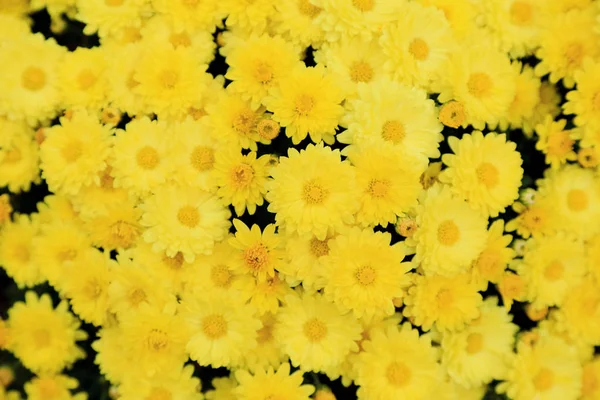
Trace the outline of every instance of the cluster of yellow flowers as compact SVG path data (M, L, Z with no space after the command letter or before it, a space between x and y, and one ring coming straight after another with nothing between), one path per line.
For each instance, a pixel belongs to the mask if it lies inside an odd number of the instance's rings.
M336 395L315 376L356 386L359 400L481 399L489 389L516 400L600 399L600 357L593 354L600 339L600 3L583 0L0 0L0 185L10 192L0 197L0 265L22 290L48 282L62 299L54 305L49 295L27 291L0 322L0 347L13 353L35 376L23 388L29 400L85 400L88 396L69 372L76 360L92 357L120 400L335 399ZM83 22L85 34L98 34L100 46L70 51L40 33L32 33L27 13L46 8L57 33L66 27L65 17ZM44 180L50 192L31 215L15 213L13 196ZM230 369L231 374L202 387L194 366ZM512 318L522 308L533 328L519 327ZM81 320L98 328L95 339L81 330ZM20 393L0 386L0 395L19 400ZM85 340L92 342L93 353L80 349ZM226 62L220 71L214 60L217 54Z

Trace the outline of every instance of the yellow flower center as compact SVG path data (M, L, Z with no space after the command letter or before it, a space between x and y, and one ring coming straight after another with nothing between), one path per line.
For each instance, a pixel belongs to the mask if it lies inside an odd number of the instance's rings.
M273 78L273 70L271 65L263 62L259 62L256 66L254 72L254 76L259 83L263 84L267 84L271 82Z
M521 1L514 1L511 5L509 10L510 16L512 23L519 26L523 26L528 25L531 23L533 15L533 8L529 2Z
M79 73L77 80L79 87L80 90L84 91L89 89L93 86L94 86L97 80L97 76L89 69L86 68Z
M272 140L276 138L279 134L280 130L280 125L275 121L271 119L263 119L258 123L257 127L257 131L260 137L267 140Z
M193 206L187 205L180 208L177 214L177 218L180 223L185 226L189 228L194 228L198 225L200 216L198 209Z
M440 310L445 310L451 307L453 303L454 297L454 296L451 290L447 289L442 289L436 294L437 305Z
M171 392L163 388L156 388L155 386L145 400L173 400L173 396Z
M172 33L170 36L169 41L173 46L175 48L181 47L185 47L186 48L191 46L191 39L188 33L186 32L181 32L179 33Z
M191 164L197 171L201 172L206 171L212 169L215 160L214 151L212 148L205 146L196 146L193 150L191 154L190 159Z
M136 226L129 223L125 221L118 221L112 225L110 231L112 238L117 245L117 247L128 248L132 246L135 242L139 235L139 230Z
M129 295L129 303L135 307L139 306L139 304L147 300L147 296L145 292L141 289L139 288L135 288L137 289L132 290L130 294Z
M563 264L559 260L555 260L545 267L544 272L544 277L549 281L554 282L560 280L563 275L565 269Z
M61 148L61 154L64 160L68 163L72 163L78 160L81 156L83 152L83 147L82 142L76 139L71 139L65 146Z
M386 377L393 386L402 387L408 384L411 379L412 374L410 368L405 364L401 362L393 362L389 364L386 370Z
M216 314L212 314L203 318L202 323L202 330L205 335L210 339L215 340L220 338L226 335L228 328L228 323L222 315Z
M458 227L453 220L445 220L439 224L437 232L437 237L439 242L443 245L447 246L451 246L458 242L460 238L460 232Z
M579 66L582 62L585 53L584 46L579 42L571 42L566 48L564 52L564 56L567 61L569 66L572 68Z
M46 84L46 76L45 72L41 69L37 67L28 67L23 71L22 76L22 86L26 89L32 91L38 91L42 89Z
M486 97L490 95L493 84L491 79L489 75L485 73L481 73L477 72L470 75L467 85L469 93L475 97L480 98Z
M136 160L139 167L145 170L151 170L155 169L158 165L160 161L159 155L155 148L149 146L145 146L139 150L136 155Z
M402 142L406 135L405 129L403 124L399 121L395 120L391 120L384 123L382 129L382 138L387 141L391 142L394 144L398 144Z
M312 95L306 94L301 94L296 97L295 104L295 110L297 114L304 117L308 116L313 109L315 104L315 99Z
M311 254L316 257L318 258L329 254L329 249L328 240L320 240L315 237L313 237L310 242L309 246Z
M417 228L417 225L415 220L408 218L406 218L398 223L397 227L397 231L401 236L406 237L412 237Z
M562 157L566 156L570 152L571 152L574 144L574 140L569 137L569 131L561 131L557 132L554 132L549 135L547 142L547 155L557 157Z
M476 261L476 266L481 276L488 280L492 279L496 274L502 270L502 266L500 262L501 256L498 250L494 249L485 249L480 255Z
M330 192L319 183L314 180L310 180L304 184L302 196L303 199L306 204L315 205L322 204L327 198Z
M546 214L541 208L533 206L527 209L521 214L520 219L522 226L526 229L531 232L535 232L539 231L543 227L545 222Z
M499 178L499 171L495 166L490 163L484 162L477 167L476 172L477 177L479 182L484 185L489 189L494 187L498 184Z
M29 250L29 246L24 244L18 244L14 246L13 245L12 253L13 257L19 262L22 264L25 264L29 262L31 258L31 255Z
M568 208L572 211L579 212L587 209L589 202L588 196L586 192L580 189L573 189L568 192L567 197L567 202Z
M190 115L193 119L197 121L198 120L202 117L207 115L207 113L204 108L202 108L190 107L188 110L188 115Z
M40 398L47 399L57 399L61 394L61 388L59 388L56 382L53 378L49 377L41 377L37 379L36 386L39 392Z
M352 81L356 83L361 82L369 82L372 80L374 73L373 69L370 64L364 61L355 61L350 67L350 77Z
M133 72L131 73L130 73L126 81L126 85L128 89L132 90L133 89L139 85L139 82L135 80Z
M466 352L469 354L474 354L480 352L483 347L483 336L479 333L472 333L467 336L466 342L467 342L466 348Z
M147 348L151 351L156 352L162 351L167 349L169 342L168 335L164 332L158 329L152 329L148 334L146 341Z
M211 281L216 287L227 288L231 285L232 275L229 269L226 265L221 264L217 264L212 266L210 273Z
M17 149L12 149L7 151L3 160L4 163L11 164L15 163L21 160L22 158L21 152Z
M269 251L267 247L262 243L257 243L245 250L243 256L245 263L252 273L256 274L262 270L268 265L269 259Z
M298 4L298 8L301 14L302 14L312 19L316 17L322 10L321 8L316 6L312 4L307 0L299 0Z
M409 45L409 51L417 61L422 61L428 58L429 52L429 48L427 44L423 39L419 38L414 38Z
M91 279L85 283L82 289L84 295L90 300L94 300L100 297L103 292L103 290L102 286L98 281L97 279Z
M377 198L382 198L386 197L389 191L390 187L390 181L385 179L372 179L368 184L367 191L372 197Z
M49 332L45 329L37 329L32 332L34 343L37 348L41 348L48 347L51 341L51 336Z
M162 70L159 77L160 81L165 89L173 89L177 83L179 79L179 75L177 71L170 69Z
M57 253L57 260L61 262L72 261L76 258L78 253L75 249L65 249L58 252Z
M352 0L352 2L353 6L362 12L366 12L370 11L374 8L375 4L375 0Z
M554 374L549 368L542 367L533 379L533 383L537 391L545 391L551 388L553 384L554 380Z
M439 114L439 118L440 122L446 126L450 127L455 129L459 127L465 122L466 118L466 114L464 106L459 102L455 101L451 101L441 106Z
M182 268L184 261L183 253L179 252L173 257L163 256L162 260L163 262L169 269L174 270L178 270Z
M311 342L315 343L320 341L324 339L327 334L327 326L323 322L316 318L312 318L304 323L303 327L303 331L307 339Z
M272 341L274 339L273 332L273 322L269 323L265 321L263 321L263 325L257 332L257 342L260 344L264 344L264 343Z
M121 118L121 114L119 110L115 108L109 107L111 108L107 108L103 109L101 117L102 123L107 124L117 125L120 122Z
M593 168L599 165L599 161L598 156L594 148L581 148L578 153L578 161L582 167L587 168Z
M236 188L244 188L249 187L255 175L254 169L249 164L242 163L233 167L231 171L231 177L233 184Z
M105 0L105 4L108 6L113 7L120 6L124 4L125 0Z
M244 135L248 135L255 129L258 122L257 116L250 108L246 108L241 110L233 117L232 124L233 129L239 134Z
M374 269L370 266L363 266L358 268L355 272L355 277L359 284L363 286L367 286L372 285L376 278L376 273Z

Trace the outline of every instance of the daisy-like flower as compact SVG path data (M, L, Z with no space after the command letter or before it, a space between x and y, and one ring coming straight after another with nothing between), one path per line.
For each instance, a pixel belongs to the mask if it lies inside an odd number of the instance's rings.
M534 112L540 101L540 95L539 95L541 84L540 79L534 76L533 69L527 65L523 65L517 61L511 64L515 73L515 92L514 97L506 113L506 117L499 121L499 129L504 132L510 127L514 129L522 128L526 135L530 136L534 127L530 122L533 118Z
M264 199L268 174L269 170L268 165L270 158L268 154L257 158L256 152L251 152L246 155L241 154L240 149L232 148L222 151L216 154L212 176L216 185L218 186L217 195L223 200L225 204L233 206L237 216L241 216L247 210L250 215L254 214L257 206L262 206Z
M211 254L214 243L223 239L227 234L230 224L229 220L230 214L228 209L213 195L198 189L187 187L165 186L147 199L141 206L143 213L140 224L148 228L142 235L146 242L151 244L154 252L165 252L168 257L175 257L180 251L187 262L193 262L197 254Z
M427 331L435 324L437 331L457 331L463 329L466 324L479 317L482 298L476 285L471 281L469 274L462 274L449 278L438 275L426 276L417 276L413 285L409 290L404 302L406 306L403 311L403 315L410 319L416 325Z
M454 381L468 388L488 384L492 379L500 380L506 376L511 359L515 335L519 327L511 322L512 317L506 309L497 306L497 298L491 297L484 301L480 308L481 312L480 317L473 321L463 330L456 332L447 332L443 334L441 345L443 350L441 361L451 377Z
M271 169L272 180L267 183L267 190L266 199L269 203L268 211L275 213L276 224L291 233L296 232L303 236L314 235L320 240L324 240L328 233L341 229L346 225L354 222L354 214L359 208L359 191L356 185L355 169L347 162L342 160L339 151L320 145L311 145L299 152L291 147L288 151L288 157L281 157L277 166Z
M105 71L107 66L106 51L104 47L87 48L79 47L75 51L66 53L58 67L59 78L58 83L64 105L71 107L84 107L91 111L100 108L105 105L107 92L106 77Z
M306 48L312 45L316 49L324 37L322 29L312 21L319 15L322 10L320 7L314 5L308 0L283 0L275 3L275 8L277 12L273 15L272 21L274 30L288 40L302 48Z
M228 86L232 92L238 94L245 100L249 100L252 107L257 108L262 104L270 89L278 86L281 80L299 61L299 54L292 45L279 36L272 37L266 34L259 36L252 36L248 38L231 37L221 51L225 55L229 67L225 76L233 82Z
M32 287L43 282L38 266L32 258L31 253L33 238L39 233L39 220L25 215L19 215L14 217L14 221L3 224L0 230L0 263L7 275L13 279L19 288L28 287Z
M286 135L292 139L293 143L297 144L309 135L312 141L317 143L322 140L328 144L333 144L335 131L343 112L343 108L340 104L344 98L343 90L336 78L321 65L314 67L306 67L298 65L279 80L279 86L272 89L269 96L264 101L268 109L273 112L273 120L277 121L281 126L286 128Z
M570 337L577 338L584 343L592 345L600 341L600 293L598 283L593 280L585 279L581 283L570 288L567 293L561 306L557 312L557 318Z
M39 297L33 292L25 292L25 302L17 302L9 309L7 324L9 332L8 341L5 347L16 356L25 367L36 373L57 373L70 366L77 360L85 357L84 352L76 345L76 341L86 340L87 336L83 331L79 330L79 320L70 313L66 302L62 302L54 309L50 297L47 293Z
M454 35L449 24L442 11L433 7L425 6L417 2L408 2L403 5L402 10L397 16L393 23L383 25L380 41L383 51L388 58L385 63L385 67L395 80L411 85L428 88L431 81L438 79L449 56L455 49Z
M565 130L566 120L563 119L556 121L548 114L544 121L536 126L535 130L539 138L536 144L536 149L542 151L546 156L546 163L550 165L552 169L556 169L569 161L573 161L577 159L576 153L574 152L573 148L577 134L576 130Z
M145 4L145 0L129 0L125 1L117 0L91 0L77 5L77 19L85 23L84 33L88 35L98 32L99 36L104 37L115 33L124 28L137 28L141 26L141 15Z
M507 222L506 227L506 232L511 232L515 231L524 238L528 238L531 236L541 235L549 232L552 228L553 222L553 214L552 209L553 205L551 199L538 194L534 203L528 206L520 202L515 202L511 208L518 213L517 217Z
M302 371L299 370L290 374L290 365L286 363L279 365L276 371L271 366L266 370L259 370L253 375L243 370L236 371L235 376L240 385L234 389L235 398L241 400L257 400L280 397L292 400L307 400L314 391L313 385L302 384L303 380Z
M487 290L488 282L497 283L500 281L507 266L515 256L515 251L509 245L512 240L512 235L503 235L504 231L504 221L500 219L493 222L488 229L488 235L485 247L473 263L471 272L473 281L479 283L481 290Z
M268 22L275 13L274 3L269 0L225 0L221 5L222 9L227 11L227 17L226 22L227 26L238 31L246 36L255 34L259 35L267 31L269 26Z
M578 126L585 126L589 124L600 122L600 118L598 114L600 111L600 84L597 78L600 74L600 62L595 62L590 59L583 60L582 68L574 73L574 79L576 84L576 88L566 94L567 101L562 105L565 114L575 114L574 122Z
M258 225L254 225L250 228L238 219L234 219L233 224L236 229L235 237L229 239L230 245L239 250L239 256L241 263L237 265L241 268L240 272L248 273L254 276L260 281L264 281L275 276L275 271L283 261L283 253L280 249L281 238L275 232L275 225L270 224L265 227L262 232Z
M417 229L410 241L416 244L416 254L412 262L421 265L426 275L440 274L449 276L464 272L477 257L485 247L487 218L474 210L465 202L453 196L450 188L444 185L437 184L428 190L422 203L417 208Z
M257 332L261 326L261 322L255 315L254 308L244 303L241 299L224 294L210 292L212 293L200 293L183 299L181 315L186 321L191 330L191 336L187 346L187 350L191 358L201 365L210 365L215 368L224 366L228 367L239 364L243 357L243 353L257 345Z
M454 154L444 154L441 159L448 167L440 175L440 181L449 184L452 191L460 198L465 199L470 206L486 215L495 217L518 198L519 194L518 190L523 176L522 159L520 154L516 149L516 143L506 140L506 134L489 133L484 136L481 132L475 131L471 134L464 134L460 140L456 137L449 137L448 142Z
M39 162L39 145L33 139L33 132L25 122L12 122L0 116L0 129L3 133L0 143L0 186L7 186L10 192L15 193L29 190L32 183L39 183L40 179Z
M359 146L366 142L379 142L420 158L423 171L426 167L427 158L436 158L440 156L438 148L439 144L443 138L441 134L442 124L438 121L434 102L427 98L426 91L393 81L383 79L372 83L358 85L358 94L355 100L350 101L350 111L345 115L343 123L348 129L336 137L342 143ZM349 150L344 149L345 153Z
M111 174L114 178L114 187L126 189L133 194L146 196L160 185L165 183L172 173L176 165L174 160L173 141L169 140L168 128L165 122L152 121L146 116L128 123L124 131L118 131L114 139L113 151L110 163L112 167Z
M145 398L154 399L167 398L186 400L200 400L203 396L198 392L201 388L201 382L199 378L193 376L194 371L194 367L188 364L182 368L180 367L170 370L161 371L160 375L151 378L145 377L140 377L136 374L127 374L124 380L119 386L119 395L125 398Z
M45 130L46 138L41 146L40 155L42 174L48 184L51 191L69 194L76 194L83 185L89 185L93 183L99 183L99 173L106 168L106 161L110 153L110 137L112 133L110 127L101 125L97 118L82 110L76 113L69 119L64 117L60 119L61 124ZM87 132L83 136L81 132Z
M107 80L107 92L112 105L122 111L127 113L131 116L139 115L143 114L144 105L142 98L134 89L139 84L134 78L134 74L138 64L140 56L144 49L138 43L116 46L111 51L111 61L105 72Z
M403 244L399 243L390 246L391 237L388 233L374 232L370 229L353 228L347 232L329 241L330 252L323 260L323 273L325 280L325 287L324 292L327 298L331 300L343 309L350 310L358 317L368 317L390 315L394 313L394 299L403 297L405 288L409 286L410 280L406 273L411 269L410 263L401 263L407 251Z
M139 223L142 212L130 198L118 196L115 200L121 200L121 203L113 203L107 205L106 213L101 214L94 217L85 219L85 228L89 232L92 243L96 246L109 251L114 250L121 251L133 247L137 242L141 235L143 230Z
M423 399L428 399L442 378L442 372L438 362L438 354L431 342L431 338L427 335L419 336L418 331L405 322L400 328L389 327L385 330L375 330L369 339L362 344L364 351L358 355L357 366L358 375L355 383L359 385L358 394L359 398L369 398L390 399L394 398Z
M277 322L275 329L276 338L282 345L283 351L290 356L291 364L305 371L322 371L327 368L339 365L351 351L358 351L357 341L361 338L362 329L356 318L352 314L342 313L336 305L328 301L319 294L304 294L301 298L296 296L290 296L286 298L286 303L276 316Z
M239 291L240 297L248 301L248 303L256 309L257 315L262 316L268 313L274 314L278 312L280 306L284 303L286 296L294 293L280 274L276 273L273 277L269 277L262 279L248 275L241 276L239 280L235 283L235 289Z
M542 81L539 88L538 98L539 100L534 109L532 117L525 122L527 126L532 127L524 132L531 138L531 130L537 125L544 122L548 113L554 120L561 112L561 104L562 100L557 88L556 85L546 81Z
M57 400L61 399L76 400L87 400L87 394L82 392L74 394L72 392L78 388L79 382L74 378L64 375L45 375L38 376L25 383L24 387L28 400Z
M261 328L257 332L257 346L254 348L245 352L243 358L240 368L245 369L252 373L262 370L266 370L270 367L275 368L285 362L289 359L288 355L283 352L281 344L274 335L275 325L277 321L274 315L270 313L265 313L260 319L262 324Z

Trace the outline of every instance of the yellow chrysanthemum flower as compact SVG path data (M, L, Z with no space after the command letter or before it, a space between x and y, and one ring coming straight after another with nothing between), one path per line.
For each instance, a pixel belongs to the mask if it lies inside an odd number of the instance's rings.
M471 273L473 281L479 285L481 290L486 290L488 286L488 282L497 283L502 279L504 272L506 268L515 256L515 251L509 245L513 238L511 235L503 235L504 231L504 221L499 219L493 222L488 229L488 235L485 247L473 263Z
M185 367L162 371L159 376L150 378L144 377L140 378L133 373L126 377L119 386L119 393L122 398L135 400L142 399L156 399L167 398L185 400L199 400L203 398L200 393L201 387L200 379L192 376L195 368L191 365L186 365Z
M66 53L58 67L59 78L58 83L64 105L68 107L84 107L91 111L100 108L105 105L107 92L106 77L105 71L108 63L105 47L85 48L79 47L75 51Z
M566 294L563 302L557 313L557 318L561 323L562 328L573 337L586 344L595 345L600 342L600 290L596 281L589 279L585 279L580 284L571 287Z
M135 352L130 351L125 345L125 339L121 325L118 324L113 321L99 329L97 335L98 339L92 343L92 348L96 351L95 362L99 367L100 372L109 380L114 384L118 384L134 371L136 376L144 376L145 372L140 370L138 365L139 359L133 358Z
M43 282L38 266L32 258L31 252L33 239L39 233L39 222L38 218L31 218L25 215L16 215L14 221L3 225L0 231L0 264L10 278L11 277L20 288L34 286Z
M155 10L166 17L173 26L180 26L185 29L190 31L201 30L207 30L212 31L215 26L220 24L223 16L223 10L217 0L210 0L199 2L184 0L151 0L152 5Z
M239 369L246 369L252 373L262 370L267 370L269 367L276 368L284 362L288 362L289 358L287 354L283 352L281 342L279 342L274 334L275 330L275 326L277 321L273 313L266 313L260 317L262 325L257 332L257 346L243 353L243 360L240 364Z
M275 335L285 353L289 355L292 365L304 371L313 371L318 372L340 364L351 351L358 351L357 341L361 338L361 327L357 320L352 314L342 313L338 307L319 294L305 294L301 297L288 296L285 301L285 306L276 314L277 322L275 329Z
M576 154L573 149L575 142L577 130L565 130L566 120L563 119L556 121L548 114L541 124L536 125L535 130L539 137L535 147L545 154L546 163L550 165L553 169L557 169L568 161L573 161L577 159Z
M278 33L282 35L285 39L302 48L306 48L312 46L316 49L323 39L324 34L321 28L317 24L313 23L314 19L319 15L322 9L309 2L309 0L283 0L275 3L275 8L277 12L273 15L272 22L272 28Z
M246 36L255 34L259 35L268 30L268 22L275 13L274 3L269 0L225 0L219 5L227 12L226 25L238 31Z
M526 135L530 136L533 131L535 125L530 122L533 118L535 110L540 101L540 91L541 83L540 79L534 76L533 69L526 65L522 65L521 62L513 62L512 66L515 73L515 94L504 118L499 121L499 131L506 131L509 127L513 129L522 129Z
M235 372L235 376L240 385L233 390L237 400L257 400L280 397L292 400L308 400L310 395L315 391L313 385L302 384L303 380L302 371L299 370L290 374L290 364L284 363L279 366L276 371L271 366L266 370L259 370L253 375L243 370L239 370Z
M45 294L38 298L35 292L25 292L25 302L16 302L8 311L8 325L9 333L7 349L14 353L25 367L36 373L59 373L63 368L71 366L77 360L85 357L84 352L76 345L76 341L86 340L87 336L83 331L79 330L80 322L68 310L67 302L62 302L54 309L50 296Z
M598 78L600 75L600 62L595 62L590 59L583 60L582 68L574 73L574 80L576 84L576 88L566 94L567 101L561 106L566 114L575 114L574 123L578 126L586 126L586 125L600 122L600 118L598 114L600 111L600 84Z
M271 169L272 180L267 183L266 200L270 203L268 209L275 214L276 223L290 233L296 232L303 236L315 235L319 240L324 240L328 234L341 229L346 225L354 222L354 213L359 209L359 193L356 183L355 170L348 162L342 161L339 151L320 145L315 146L311 144L301 151L292 148L288 149L288 157L281 157L277 166Z
M130 0L126 1L116 0L89 0L91 1L78 2L76 18L85 23L84 33L90 35L96 32L102 37L115 33L124 28L139 28L141 25L141 15L144 9L145 0Z
M29 191L32 183L39 183L40 179L39 162L39 145L35 142L32 131L25 122L12 122L0 116L0 131L3 133L0 139L0 186L7 186L10 192L17 193L23 191Z
M65 375L41 375L32 379L24 384L24 389L27 395L27 400L87 400L87 393L79 393L73 394L72 392L78 388L79 382L75 379Z

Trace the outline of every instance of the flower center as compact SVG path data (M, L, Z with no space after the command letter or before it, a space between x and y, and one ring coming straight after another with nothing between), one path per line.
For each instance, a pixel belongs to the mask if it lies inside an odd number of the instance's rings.
M565 269L563 264L559 261L555 260L545 267L544 272L544 277L549 281L554 282L560 280L563 275Z
M296 97L295 106L295 110L298 115L307 117L313 109L315 104L315 99L312 95L306 94L301 94Z
M216 287L227 288L231 285L232 275L229 270L228 266L221 264L217 265L213 265L211 269L210 274L211 280Z
M460 102L454 101L450 101L442 106L439 113L439 118L440 122L446 126L450 127L455 129L459 127L465 122L466 118L466 114L464 106Z
M189 228L194 228L198 225L200 216L197 207L187 205L180 208L177 214L177 218L181 224Z
M455 244L460 238L460 232L457 225L451 220L445 220L439 224L437 232L437 237L439 242L443 245L447 246L451 246Z
M7 151L3 160L4 163L11 163L9 164L15 163L21 160L22 158L21 152L17 149L12 149Z
M372 80L374 72L370 64L364 61L356 61L351 65L350 70L350 77L352 81L356 83L361 82L368 82Z
M37 378L37 389L39 390L39 394L40 398L49 399L55 399L63 397L64 389L60 388L59 387L54 379L50 377L44 377L40 378Z
M239 164L232 168L231 173L231 178L234 184L238 188L244 188L249 186L253 179L255 174L253 167L247 164L243 163Z
M481 275L488 280L487 278L492 278L501 266L500 261L500 255L497 249L485 249L481 254L476 261L476 266Z
M174 270L178 270L182 268L184 261L183 253L179 252L173 257L163 256L162 260L163 262L169 269Z
M254 78L262 84L267 84L271 82L273 78L273 71L272 66L268 64L263 62L259 62L256 66L254 73Z
M61 148L61 154L64 160L68 163L72 163L78 160L81 156L83 152L83 147L82 142L76 139L72 139L71 141Z
M469 93L475 97L480 98L489 96L493 85L491 79L488 74L484 73L474 73L470 75L467 85Z
M467 340L466 352L469 354L474 354L480 352L483 347L483 336L479 333L470 333L467 337L466 342Z
M22 86L27 89L31 91L39 91L45 86L46 82L46 76L43 70L37 67L28 67L23 71L22 76Z
M314 180L311 180L304 184L303 191L303 199L306 204L315 205L321 204L325 201L329 194L329 191L320 184Z
M417 228L417 225L415 220L408 218L406 218L398 223L397 227L397 231L401 236L406 237L412 237Z
M130 304L134 306L135 307L139 306L139 304L147 300L147 296L145 292L141 289L137 288L130 292L129 299Z
M201 107L199 108L194 107L190 107L188 110L188 115L190 115L196 121L203 117L207 115L207 113L205 109Z
M80 90L84 91L90 89L96 83L97 79L96 75L89 69L83 69L79 74L77 80Z
M191 39L188 33L186 32L182 32L180 33L172 33L170 36L169 41L173 46L175 48L181 47L185 47L186 48L191 46Z
M139 229L135 226L127 222L123 221L118 221L111 226L111 230L110 232L112 237L118 245L118 247L128 248L132 246L139 235Z
M477 166L476 173L479 182L486 186L488 188L492 188L498 184L499 178L499 172L497 168L493 165L489 163L485 162Z
M151 351L157 352L165 350L168 347L169 343L168 337L166 333L158 329L153 329L148 333L146 344L148 349Z
M403 124L399 121L395 120L391 120L384 123L382 129L382 138L387 141L394 143L392 144L397 144L401 143L404 138L405 138L406 134Z
M352 2L353 6L362 12L366 12L370 11L374 8L375 2L375 0L352 0Z
M227 322L222 315L213 314L203 318L202 323L202 330L205 335L210 339L215 340L220 338L226 335L228 327L228 323Z
M567 197L567 202L568 208L572 211L579 212L585 210L588 206L589 201L588 196L586 192L580 189L573 189L568 192Z
M89 300L93 300L99 298L103 291L103 289L99 282L95 279L91 279L84 284L83 288L83 292L85 295Z
M436 298L438 307L442 310L448 309L452 304L454 299L454 296L451 290L447 289L442 289L437 293Z
M316 17L322 10L321 8L316 6L312 4L307 0L299 0L298 4L298 8L301 14L302 14L312 19Z
M267 247L262 243L258 243L246 249L243 256L245 262L253 274L256 274L264 268L268 264L269 258L269 252Z
M400 362L393 362L389 364L386 370L386 376L389 382L393 385L398 387L402 387L408 384L411 378L411 370L404 363Z
M257 117L255 113L250 109L247 108L242 110L233 118L232 125L233 129L238 133L243 135L247 135L251 133L256 127L257 123Z
M317 258L327 255L328 255L329 251L329 249L328 240L320 240L315 237L314 236L311 240L309 245L312 256L313 255Z
M543 227L545 218L545 214L541 208L537 207L530 207L522 213L521 218L522 223L525 228L530 231L538 231Z
M105 0L105 5L112 7L120 6L124 4L125 0Z
M305 335L309 341L315 343L320 341L326 336L327 332L327 326L323 322L316 318L313 318L304 323L303 330Z
M17 259L21 264L25 264L29 262L31 258L31 255L28 246L23 244L18 244L14 246L13 245L12 253L13 257Z
M374 269L370 266L363 266L358 268L355 272L355 277L359 284L363 286L369 286L375 281L376 277L376 273Z
M46 329L38 329L34 331L33 332L33 336L34 344L39 348L43 348L49 346L51 337L49 333Z
M527 2L523 1L516 1L511 4L509 12L511 20L514 25L523 26L528 25L531 23L533 15L533 9L531 5Z
M214 151L212 148L205 146L196 146L193 150L190 157L190 161L192 165L197 171L201 172L212 169L215 159L214 155Z
M547 154L551 156L562 157L569 153L572 149L574 142L574 140L570 138L568 131L559 131L551 134L548 138L548 145Z
M257 131L260 137L264 139L270 140L274 139L279 135L280 129L280 125L275 121L271 119L263 119L258 123L257 127Z
M136 159L138 166L145 170L151 170L155 169L158 165L160 161L159 155L155 148L149 146L145 146L138 151L136 155Z
M384 198L388 194L390 187L390 181L388 180L372 179L369 183L367 188L367 192L374 198Z
M165 89L173 89L177 83L179 79L179 74L174 70L169 69L167 70L163 70L160 74L160 81Z
M564 55L570 67L576 67L580 65L582 61L585 52L583 45L579 42L571 42L565 50Z
M549 368L542 367L536 375L533 380L535 388L539 391L545 391L551 388L553 384L554 378L554 374Z
M427 44L423 39L419 38L414 38L409 45L409 51L417 61L422 61L428 58L429 52L429 48Z
M58 252L57 255L57 260L61 262L72 261L77 257L77 251L74 249L65 249L63 250Z
M173 400L173 396L171 392L164 388L158 388L154 387L148 396L145 400Z

